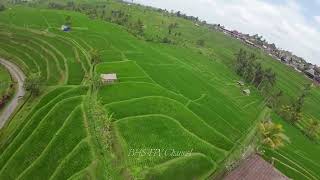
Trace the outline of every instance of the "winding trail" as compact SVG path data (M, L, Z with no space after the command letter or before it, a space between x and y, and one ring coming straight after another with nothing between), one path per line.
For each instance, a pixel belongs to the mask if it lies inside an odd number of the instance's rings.
M15 81L17 82L18 87L14 95L10 101L9 104L6 105L4 110L3 111L0 115L0 130L4 125L9 119L19 105L19 99L25 95L25 91L23 85L23 84L25 80L25 76L22 70L16 65L6 60L0 58L0 64L1 64L6 67Z

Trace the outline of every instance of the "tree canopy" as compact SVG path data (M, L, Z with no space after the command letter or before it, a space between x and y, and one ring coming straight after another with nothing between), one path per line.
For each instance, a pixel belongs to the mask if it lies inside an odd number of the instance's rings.
M42 79L40 73L33 73L29 75L26 79L24 83L24 89L25 87L26 91L28 91L34 96L38 96L40 93L42 83Z
M284 134L284 130L281 124L276 124L270 121L264 121L266 122L261 122L259 125L259 130L261 142L264 145L272 149L277 149L285 145L286 142L289 142L289 138Z
M276 83L276 75L271 68L265 69L262 67L261 63L257 62L257 58L255 54L248 54L246 50L240 49L239 53L238 53L236 58L235 69L236 73L245 79L246 81L251 83L260 90L262 91L266 91L271 89Z

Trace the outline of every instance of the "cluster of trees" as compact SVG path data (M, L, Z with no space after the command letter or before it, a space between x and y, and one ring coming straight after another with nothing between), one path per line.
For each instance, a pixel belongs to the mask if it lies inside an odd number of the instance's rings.
M302 110L305 100L311 89L311 85L310 84L306 84L300 96L294 101L289 105L283 106L281 109L279 114L280 114L282 118L293 124L297 124L298 122L302 120L303 117ZM300 127L300 129L304 134L312 140L317 140L319 139L320 131L320 122L317 120L313 119L309 119L306 124L306 126L301 129Z
M106 111L106 110L101 102L97 101L91 100L88 108L89 116L90 116L95 120L94 124L95 123L94 129L101 140L102 143L100 144L105 151L110 150L112 147L113 138L112 135L112 123L113 115Z
M178 23L176 22L174 23L170 23L168 27L168 34L172 34L173 30L177 28L178 28Z
M52 2L51 1L48 5L48 8L61 10L65 9L65 5L60 3Z
M129 27L129 33L130 31L133 35L142 37L144 34L144 26L143 22L139 19L135 22L131 23L128 24L130 25L126 27Z
M204 39L201 39L197 40L196 44L201 47L204 47L205 45L205 40Z
M4 11L6 9L4 4L1 4L0 2L0 11Z
M271 68L265 69L262 67L261 63L257 62L257 58L255 54L248 54L245 50L241 49L237 55L235 66L236 73L242 77L248 82L249 82L257 87L258 89L263 91L268 90L274 86L276 82L276 75L272 70Z
M91 49L89 52L91 63L93 65L99 64L102 60L101 54L99 50L97 49Z
M1 110L10 99L14 94L14 84L10 84L10 85L6 91L0 98L0 108Z
M285 119L290 122L294 124L298 122L302 119L302 110L305 100L306 97L311 89L311 85L310 84L306 84L304 88L301 95L294 101L289 105L283 106L280 112L280 115Z
M174 13L177 17L179 17L189 20L198 22L199 20L199 18L198 17L190 16L189 16L185 14L181 13L181 11L176 11L178 12Z
M31 93L32 96L38 96L40 94L42 85L42 78L40 73L33 73L29 75L26 79L24 83L24 88Z
M93 5L84 3L85 4L77 4L73 2L69 2L65 4L51 2L48 7L54 9L58 9L71 10L83 13L87 15L91 18L99 18L104 20L110 22L118 24L127 28L129 32L136 36L140 37L144 35L144 24L142 20L140 19L137 20L131 19L131 16L123 10L112 10L108 13L106 9L106 4Z
M72 25L72 20L71 16L66 16L65 21L65 25L70 26Z
M124 12L125 11L119 10L112 10L111 12L111 16L109 17L106 16L106 11L103 9L101 12L101 17L107 21L108 21L121 25L126 25L129 21L129 15Z

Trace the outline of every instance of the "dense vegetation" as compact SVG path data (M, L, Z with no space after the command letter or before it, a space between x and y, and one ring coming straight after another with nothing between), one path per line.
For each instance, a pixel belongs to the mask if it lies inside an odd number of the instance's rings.
M30 93L34 90L38 96L32 96L0 133L0 179L38 179L78 179L82 178L95 179L128 179L132 178L157 179L204 179L222 172L227 164L235 162L242 154L238 150L247 151L246 141L250 134L254 136L259 121L263 119L269 102L281 101L277 106L290 105L298 99L309 81L298 73L255 49L251 49L238 41L227 37L195 19L179 13L172 14L165 11L111 1L100 3L62 3L34 4L40 7L11 6L11 10L2 11L0 17L0 56L19 65L29 77ZM318 153L320 146L287 121L272 113L274 123L281 124L290 141L278 150L264 148L266 159L274 160L277 167L288 176L303 179L319 179L319 158ZM315 87L310 87L300 108L302 116L297 126L310 128L314 122L309 122L309 118L320 121L319 113L320 90ZM120 82L110 85L102 85L97 78L103 73L117 73ZM153 150L190 152L185 156L164 155L160 156L142 154L140 150ZM255 54L254 62L245 61L246 57L236 62L239 49ZM242 63L250 63L251 70L235 72L235 66L243 68ZM60 31L61 24L71 26L71 32ZM243 87L251 90L251 95L247 96L242 93ZM282 96L273 101L270 97L278 95L280 91L284 92ZM244 87L237 84L240 79L246 80ZM272 93L267 93L270 86L274 88ZM38 87L40 77L43 83Z
M10 99L10 98L14 93L14 85L12 84L12 80L10 75L8 71L7 70L4 66L0 65L0 113L3 108Z

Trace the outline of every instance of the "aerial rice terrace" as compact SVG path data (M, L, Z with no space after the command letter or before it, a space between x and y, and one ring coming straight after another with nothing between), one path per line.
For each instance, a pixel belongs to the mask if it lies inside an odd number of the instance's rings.
M41 95L37 97L28 96L24 98L24 104L0 132L0 179L174 179L205 179L215 176L238 151L246 148L246 140L255 129L257 124L269 110L266 106L263 97L253 86L245 85L252 90L250 96L244 95L237 82L240 78L229 66L238 47L248 48L242 44L217 32L206 35L216 37L209 40L210 48L214 49L215 57L209 57L187 47L149 42L134 37L121 26L96 19L91 19L84 14L68 11L52 10L19 6L14 6L0 13L0 57L15 63L27 74L40 73L43 80L43 89ZM320 146L307 138L297 129L273 113L273 119L283 125L291 141L288 145L276 151L265 149L264 158L275 161L274 165L288 177L300 177L297 179L320 179L320 158L318 154ZM278 75L277 87L286 93L285 99L295 98L308 79L261 53L263 64L274 68ZM319 107L314 106L320 102L320 88L313 87L304 107L304 116L320 120ZM152 149L171 150L189 152L188 156L165 155L161 156L132 155L132 150ZM92 87L93 78L104 73L117 73L118 82L96 88ZM97 108L91 104L98 104L104 114L112 114L108 128L112 133L105 135L111 139L111 145L104 141L106 128L103 122L96 119L94 113ZM101 63L92 64L90 52L94 49L99 49L101 53ZM59 29L69 15L72 19L72 31L64 32ZM207 30L194 28L184 20L178 20L183 33L185 29L192 28L196 34ZM158 16L157 12L147 12L149 16ZM305 126L306 120L298 125ZM162 17L165 22L168 17Z

